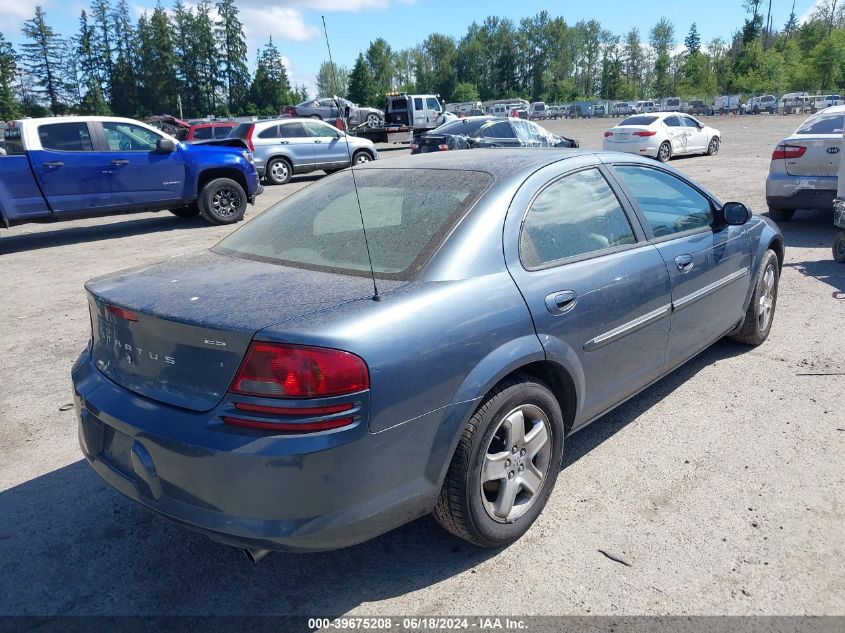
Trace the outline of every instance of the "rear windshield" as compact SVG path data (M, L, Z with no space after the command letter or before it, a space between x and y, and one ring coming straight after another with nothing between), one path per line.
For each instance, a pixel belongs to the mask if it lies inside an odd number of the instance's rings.
M248 133L253 124L251 123L243 123L238 125L234 128L229 135L230 138L235 138L246 139Z
M842 134L845 115L841 113L822 116L812 117L806 121L802 125L796 132L796 134Z
M355 170L360 210L350 170L320 181L283 200L219 243L213 251L287 266L364 276L370 275L370 270L362 226L362 213L375 274L379 277L404 280L412 278L422 267L457 223L478 199L494 179L489 173L476 171L428 169L378 169Z
M635 115L624 119L618 124L619 126L632 125L647 126L657 120L657 117L653 116L649 116Z
M472 120L460 119L448 122L436 129L436 134L459 135L464 135L469 136L477 134L480 127L492 119L486 119Z

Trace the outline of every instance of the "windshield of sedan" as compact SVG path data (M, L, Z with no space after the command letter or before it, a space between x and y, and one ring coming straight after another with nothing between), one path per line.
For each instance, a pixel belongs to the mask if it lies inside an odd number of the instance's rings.
M845 113L834 114L811 117L796 131L796 134L842 134L843 130L843 123L845 123Z
M320 181L283 200L219 243L213 250L227 254L288 266L363 276L371 274L357 198L359 196L375 275L379 277L404 280L412 278L439 247L447 235L478 199L494 179L488 172L432 169L356 169L357 197L350 170Z
M642 126L647 126L657 120L657 116L650 116L637 115L629 117L622 120L617 126L635 125Z

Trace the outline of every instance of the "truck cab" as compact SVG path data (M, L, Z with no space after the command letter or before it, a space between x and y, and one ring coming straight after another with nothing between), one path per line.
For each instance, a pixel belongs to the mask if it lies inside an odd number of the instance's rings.
M438 120L445 111L437 95L429 94L412 95L408 94L388 94L385 115L385 126L396 125L413 127L415 136L438 126Z

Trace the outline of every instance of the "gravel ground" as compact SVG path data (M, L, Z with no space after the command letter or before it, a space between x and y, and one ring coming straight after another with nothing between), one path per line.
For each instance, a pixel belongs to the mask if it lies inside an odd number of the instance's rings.
M368 543L342 551L309 555L275 554L252 567L239 552L173 526L138 507L101 482L79 455L73 410L61 410L70 402L69 369L90 334L83 283L93 276L211 246L231 230L176 218L165 212L49 225L29 225L2 232L0 295L0 570L0 614L369 614L845 614L845 415L841 406L845 383L845 267L831 261L830 244L833 232L829 215L801 212L784 228L787 250L776 319L768 342L755 350L722 342L567 441L564 469L543 516L520 542L503 551L480 551L444 533L427 517ZM678 159L671 163L726 199L744 200L757 212L765 212L763 186L773 145L800 122L799 117L712 118L724 135L719 156ZM547 127L580 139L583 147L598 148L607 121L550 121ZM317 178L303 177L284 187L269 187L247 218ZM606 558L599 550L628 558L630 568ZM383 151L385 159L408 150Z

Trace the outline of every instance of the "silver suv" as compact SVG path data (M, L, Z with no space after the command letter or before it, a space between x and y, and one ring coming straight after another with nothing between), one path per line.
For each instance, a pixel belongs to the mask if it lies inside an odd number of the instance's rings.
M324 122L311 119L287 118L241 124L233 130L230 136L242 139L254 154L255 166L260 176L271 184L286 184L293 175L320 170L330 173L347 167L351 164L362 164L378 158L377 150L370 140L351 136Z

